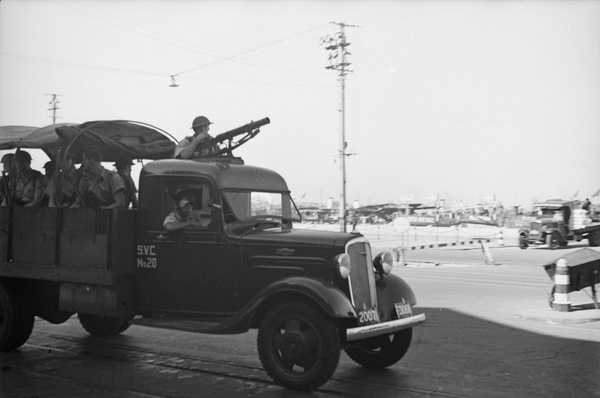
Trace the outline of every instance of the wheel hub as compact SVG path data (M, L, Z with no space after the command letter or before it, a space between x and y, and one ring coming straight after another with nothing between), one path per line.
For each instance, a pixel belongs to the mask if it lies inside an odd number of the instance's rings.
M300 334L293 332L288 332L283 335L283 343L281 348L282 352L282 355L287 358L292 360L296 359L301 358L306 350L307 346L305 339Z

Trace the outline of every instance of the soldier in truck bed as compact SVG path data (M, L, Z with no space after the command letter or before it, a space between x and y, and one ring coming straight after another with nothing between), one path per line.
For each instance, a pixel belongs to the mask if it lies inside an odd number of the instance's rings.
M45 188L44 183L44 177L42 173L31 168L31 157L29 153L23 150L19 150L14 154L13 165L9 186L9 192L2 202L2 206L10 205L22 207L31 207L40 206L42 202Z
M58 173L53 175L48 183L46 190L46 194L49 198L48 207L69 207L74 204L77 199L78 193L78 185L82 175L82 172L74 166L75 159L72 154L67 153L60 161L60 169Z
M82 165L83 175L79 183L78 188L80 194L72 207L84 207L93 208L98 207L110 209L115 208L123 208L125 204L125 186L122 178L115 172L109 171L102 166L102 155L100 151L97 147L87 147L83 153L83 160Z

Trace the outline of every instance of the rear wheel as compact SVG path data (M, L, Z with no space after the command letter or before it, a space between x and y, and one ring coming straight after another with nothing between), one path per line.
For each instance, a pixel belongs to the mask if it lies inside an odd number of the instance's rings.
M351 346L345 349L346 354L355 362L360 365L369 368L379 369L391 366L399 361L406 353L410 345L412 337L412 328L409 328L390 335L379 336L365 340L359 345Z
M321 312L310 306L303 303L292 302L281 304L270 311L262 321L257 338L259 357L266 371L274 381L283 386L290 389L307 391L315 389L323 384L331 377L338 365L340 354L340 341L337 328L334 322Z
M78 314L79 320L82 326L87 332L96 337L107 337L117 335L125 331L131 324L131 318L123 317L107 317L80 313Z
M0 286L0 351L6 351L13 350L23 345L29 338L33 329L34 321L34 316L27 304L15 293L1 285Z

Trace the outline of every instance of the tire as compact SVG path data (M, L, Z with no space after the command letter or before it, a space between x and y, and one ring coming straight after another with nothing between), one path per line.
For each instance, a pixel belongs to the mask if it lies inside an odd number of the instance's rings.
M335 371L339 362L341 346L338 330L333 320L327 317L321 312L306 304L297 302L292 302L279 305L269 312L262 320L257 339L258 353L263 366L271 378L280 385L289 389L304 391L309 391L319 387L329 380Z
M25 301L20 299L18 295L5 288L4 286L0 285L0 351L8 351L13 350L25 344L32 332L34 323L34 315Z
M85 330L93 336L98 337L108 337L120 334L126 330L131 324L131 319L123 317L107 317L80 313L78 316L80 323Z
M365 340L359 345L350 346L345 349L346 354L356 363L364 367L374 369L381 369L393 365L402 359L408 350L411 343L412 335L412 327L395 333L390 335L379 336Z
M552 232L554 233L548 234L546 236L546 243L548 247L552 250L555 250L558 246L560 238L556 232Z
M588 236L589 246L593 247L597 247L600 246L600 230L595 230L597 231L590 232Z
M523 250L528 248L528 243L525 241L521 241L519 244L520 249L524 249Z

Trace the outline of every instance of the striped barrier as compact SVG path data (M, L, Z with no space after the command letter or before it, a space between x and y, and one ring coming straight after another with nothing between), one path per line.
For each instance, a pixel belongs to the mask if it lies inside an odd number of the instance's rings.
M556 269L554 277L554 299L552 305L552 309L562 312L570 312L570 302L568 296L570 283L569 270L565 259L559 259L556 264Z
M482 242L491 242L491 239L474 239L474 240L459 242L455 242L435 244L412 246L405 247L404 250L410 251L411 250L429 249L433 248L446 247L451 247L468 245L473 244L479 244Z

